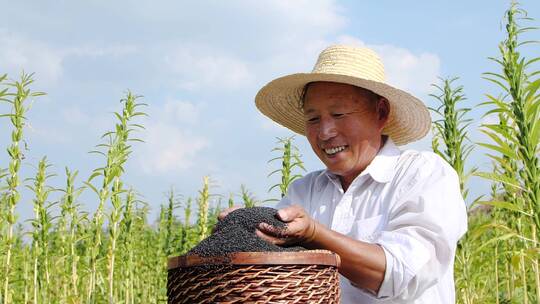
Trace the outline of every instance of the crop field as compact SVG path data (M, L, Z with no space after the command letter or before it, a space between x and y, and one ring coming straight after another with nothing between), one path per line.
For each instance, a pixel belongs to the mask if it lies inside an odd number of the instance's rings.
M102 163L90 176L79 176L77 168L67 168L62 172L52 172L51 165L45 156L36 164L33 176L21 176L21 165L24 161L27 114L33 101L46 93L34 91L34 74L5 75L0 72L0 103L11 110L0 114L0 119L9 121L9 129L0 130L0 135L10 139L9 145L1 150L8 155L8 163L0 163L0 303L166 303L167 257L182 255L210 234L221 209L240 204L250 207L263 204L245 187L241 188L241 201L214 193L209 177L203 178L197 197L185 198L170 189L166 202L162 202L158 219L150 218L149 205L137 191L124 183L126 162L131 154L133 145L145 145L135 135L145 131L139 120L145 113L146 106L142 97L128 91L121 101L122 106L111 118L111 128L98 139L94 154ZM463 106L466 95L466 86L460 84L459 78L446 78L433 87L432 97L439 105L432 108L433 132L432 149L452 165L460 177L463 196L471 203L469 207L469 230L458 245L454 270L458 303L540 303L540 68L540 57L525 58L520 51L524 48L538 48L538 44L522 39L524 32L537 36L536 24L518 4L512 4L505 14L503 31L506 38L499 44L498 56L492 58L492 70L483 73L487 88L495 86L496 90L485 92L485 99L478 106L485 110L485 116L496 117L481 126L486 142L472 142L468 136L471 120L468 116L469 108ZM268 187L279 191L283 197L291 182L300 177L305 171L293 137L278 139L269 161L277 168L271 174L280 178L280 183ZM467 181L473 175L491 182L491 192L477 198L470 198ZM492 165L489 170L481 170L467 163L470 152L480 148ZM33 205L34 214L29 223L20 222L16 209L19 204ZM85 211L79 199L83 192L94 197L98 207L90 213ZM54 175L63 177L64 183L60 188L52 187L48 180ZM21 199L23 190L32 193L31 202Z

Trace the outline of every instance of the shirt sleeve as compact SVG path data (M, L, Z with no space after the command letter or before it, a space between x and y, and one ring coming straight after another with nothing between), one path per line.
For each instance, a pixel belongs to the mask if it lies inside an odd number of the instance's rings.
M397 199L389 214L387 226L374 241L383 248L386 258L386 269L384 279L377 295L378 298L395 298L406 301L411 301L421 296L424 291L438 282L453 264L457 241L465 233L467 225L466 207L461 194L458 177L454 170L439 157L432 153L427 155L422 154L421 160L417 161L407 170L409 174L404 178L398 187L403 189L403 195Z

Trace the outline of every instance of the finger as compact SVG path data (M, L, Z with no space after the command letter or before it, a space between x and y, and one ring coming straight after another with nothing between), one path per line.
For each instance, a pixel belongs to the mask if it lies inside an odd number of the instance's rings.
M282 247L297 244L298 242L297 238L292 237L277 237L270 235L269 235L258 229L256 229L256 235L258 236L262 239L272 244L277 245Z
M304 211L302 207L298 205L294 205L278 210L277 214L279 218L280 219L285 222L290 222L294 220L294 219L303 215Z
M234 206L230 208L228 208L220 212L218 216L218 220L222 220L230 213L238 209L243 208L240 206Z
M269 224L263 222L258 225L258 230L259 230L266 234L274 237L281 238L286 237L288 233L287 234L286 228L281 228L281 229Z
M304 221L299 220L297 221L292 221L288 223L286 229L284 229L287 236L295 236L299 234L300 232L304 230L305 225Z
M265 233L258 229L256 229L256 235L260 238L269 243L276 245L281 246L286 244L286 239L282 239L277 237L274 237Z

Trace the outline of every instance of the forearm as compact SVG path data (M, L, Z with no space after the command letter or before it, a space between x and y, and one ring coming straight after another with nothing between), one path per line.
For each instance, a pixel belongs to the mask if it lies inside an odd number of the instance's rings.
M386 261L385 255L383 249L378 245L355 240L349 237L334 231L315 221L316 229L313 238L306 246L311 248L324 249L332 251L338 254L341 259L341 264L338 271L357 286L370 290L377 293L383 281L385 273Z

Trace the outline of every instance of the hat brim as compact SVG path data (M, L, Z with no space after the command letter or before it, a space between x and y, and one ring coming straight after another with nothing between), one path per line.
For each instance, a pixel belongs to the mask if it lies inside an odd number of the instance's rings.
M256 96L255 101L257 108L265 115L279 124L299 134L305 135L305 123L303 114L300 104L301 95L306 84L313 82L332 82L348 84L369 90L388 99L390 106L390 113L388 121L382 133L388 135L398 145L404 145L422 138L428 133L431 123L430 113L427 108L420 100L408 93L384 83L340 74L314 73L298 73L275 79L260 89Z

